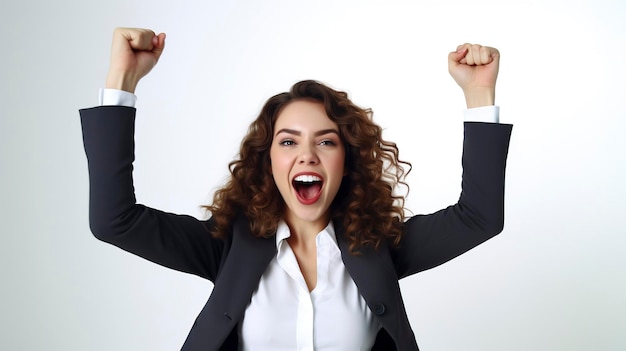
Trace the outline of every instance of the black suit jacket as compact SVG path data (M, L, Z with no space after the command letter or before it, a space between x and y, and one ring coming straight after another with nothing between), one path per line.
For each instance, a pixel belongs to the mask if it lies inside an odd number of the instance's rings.
M83 131L83 140L88 162L90 185L89 217L91 230L96 237L163 266L204 277L214 283L212 294L197 318L183 346L182 350L237 350L237 324L241 319L263 272L276 253L275 238L263 239L250 235L248 220L242 216L234 221L231 234L226 240L214 239L208 232L214 224L212 220L201 221L193 217L162 212L136 203L132 177L132 165L134 158L134 108L104 106L80 111ZM462 193L457 204L429 215L413 216L405 222L405 236L398 247L384 244L378 250L362 249L359 255L350 255L341 223L334 223L339 247L346 267L366 302L382 326L373 350L418 350L404 306L398 280L409 275L437 266L463 253L499 233L503 228L505 167L512 125L465 122L464 128Z

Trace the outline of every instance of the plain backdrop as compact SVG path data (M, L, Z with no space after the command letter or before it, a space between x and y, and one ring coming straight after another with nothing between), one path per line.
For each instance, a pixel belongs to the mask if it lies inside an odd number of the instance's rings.
M626 292L625 157L626 4L617 0L555 1L536 0L518 1L178 1L118 0L102 1L2 1L0 11L0 350L172 350L179 349L213 286L199 278L160 267L93 239L88 226L88 176L77 109L94 106L107 71L112 30L117 26L147 27L168 33L166 50L159 64L138 88L135 181L138 202L168 211L205 218L200 208L227 176L227 163L235 156L242 136L266 99L302 79L316 79L347 92L357 104L374 109L374 119L385 128L385 137L399 143L401 157L413 163L407 207L415 213L429 213L456 202L460 191L463 95L447 72L447 54L464 41L498 47L502 56L496 103L501 106L501 122L514 124L507 169L506 220L504 233L447 264L403 280L401 286L412 326L422 350L622 350L626 348Z

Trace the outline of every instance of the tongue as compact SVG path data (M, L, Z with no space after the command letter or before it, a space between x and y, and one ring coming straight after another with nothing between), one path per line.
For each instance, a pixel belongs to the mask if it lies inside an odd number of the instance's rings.
M306 200L310 199L314 197L318 194L321 189L321 184L319 183L313 183L310 185L302 185L298 186L298 192L300 196L301 197Z

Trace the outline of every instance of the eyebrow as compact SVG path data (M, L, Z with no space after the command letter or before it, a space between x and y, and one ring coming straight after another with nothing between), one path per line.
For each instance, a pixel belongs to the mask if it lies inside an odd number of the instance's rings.
M297 130L285 128L283 128L276 132L275 135L277 135L281 133L286 133L301 136L301 132ZM339 132L335 129L325 129L317 131L313 135L315 136L319 136L331 133L337 134L339 137Z

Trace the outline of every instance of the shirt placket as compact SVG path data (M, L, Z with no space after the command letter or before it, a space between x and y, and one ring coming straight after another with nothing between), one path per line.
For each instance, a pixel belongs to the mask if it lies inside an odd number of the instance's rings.
M283 242L278 253L277 260L281 268L296 282L297 290L298 302L296 324L296 346L298 351L314 351L313 337L314 319L314 313L313 302L307 286L296 259L295 255L287 243Z

